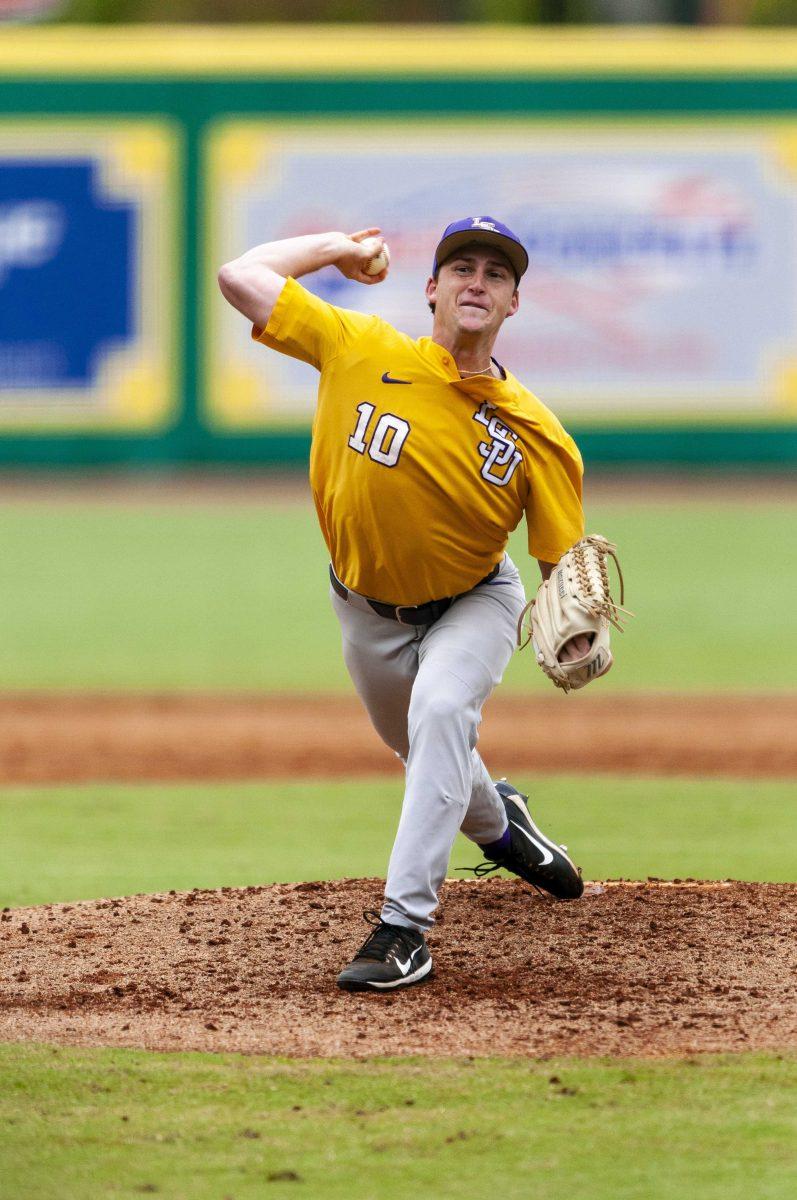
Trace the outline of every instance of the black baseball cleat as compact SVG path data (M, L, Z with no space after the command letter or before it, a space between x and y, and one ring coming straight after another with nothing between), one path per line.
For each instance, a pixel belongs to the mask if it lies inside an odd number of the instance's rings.
M496 855L485 853L491 864L484 863L473 869L478 877L502 868L514 873L536 888L546 891L558 899L577 899L583 894L583 884L579 871L565 852L565 848L555 843L542 833L532 820L526 804L528 798L503 779L494 785L501 797L508 817L511 842L508 850Z
M423 934L413 929L384 922L376 912L368 910L362 915L374 928L349 965L339 975L337 981L339 987L349 991L372 990L389 990L419 983L430 976L432 969L432 958Z

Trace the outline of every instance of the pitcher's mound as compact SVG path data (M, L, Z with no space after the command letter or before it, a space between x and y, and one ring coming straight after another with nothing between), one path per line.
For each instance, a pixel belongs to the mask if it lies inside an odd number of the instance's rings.
M360 912L380 906L381 880L347 880L149 896L4 911L0 925L0 1040L33 1040L85 1045L127 1045L153 1049L235 1051L288 1055L669 1055L749 1049L781 1049L797 1045L797 884L677 882L589 884L582 900L570 904L542 898L518 882L495 878L477 882L448 882L443 892L440 920L430 938L436 973L429 983L391 995L339 992L334 979L368 932Z

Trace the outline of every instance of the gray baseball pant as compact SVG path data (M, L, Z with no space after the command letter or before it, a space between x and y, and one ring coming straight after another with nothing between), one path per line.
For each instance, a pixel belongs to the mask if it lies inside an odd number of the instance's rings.
M526 597L515 563L506 555L496 576L460 598L432 626L410 627L375 614L364 598L351 592L345 601L330 587L331 601L341 626L344 661L379 737L406 763L406 786L399 825L388 868L382 920L426 931L431 925L457 831L482 845L500 838L507 826L505 810L476 748L483 704L501 679L515 647L517 621Z

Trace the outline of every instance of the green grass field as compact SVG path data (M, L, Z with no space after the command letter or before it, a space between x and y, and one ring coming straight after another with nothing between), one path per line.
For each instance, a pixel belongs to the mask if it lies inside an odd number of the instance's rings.
M0 599L4 630L0 688L221 689L316 690L349 687L339 653L338 629L327 599L326 554L311 509L274 508L243 502L205 507L76 505L60 508L43 505L8 507L0 514L0 553L3 565ZM618 644L617 664L601 689L774 690L794 687L793 673L783 667L797 658L797 624L782 620L797 590L797 557L792 552L797 505L763 503L751 509L705 501L661 506L605 503L590 510L589 528L609 533L619 544L628 588L627 605L638 614ZM550 687L526 654L512 662L504 686L524 690ZM519 531L510 546L529 587L537 572ZM750 596L756 596L756 620L750 620Z
M797 1119L793 1102L797 1060L777 1055L710 1057L661 1062L586 1060L492 1060L487 1030L483 1060L324 1062L0 1045L0 1200L115 1200L150 1193L172 1200L248 1200L306 1195L316 1200L401 1200L413 1193L441 1200L480 1200L486 1190L508 1198L545 1195L546 1200L569 1200L575 1193L606 1200L790 1200L797 1186ZM251 883L316 876L382 873L400 796L396 782L362 781L347 784L5 789L1 796L4 903L18 904L184 887ZM793 879L794 799L790 784L710 781L558 778L536 781L539 820L572 844L590 875L727 875L763 879ZM460 838L453 864L474 862L472 849ZM316 832L309 860L307 828Z
M315 878L383 876L401 804L401 781L376 779L345 782L287 782L169 786L157 785L110 785L4 789L0 796L0 907L198 887L240 886ZM794 879L794 847L797 842L797 806L792 782L566 777L523 779L512 780L532 793L534 813L544 830L569 845L587 878L697 877L779 881ZM455 846L451 869L480 862L479 851L461 836Z
M793 1101L797 1080L797 1061L763 1057L703 1059L699 1062L446 1060L430 1066L420 1059L367 1062L290 1062L228 1056L147 1054L130 1051L70 1051L31 1046L0 1049L0 1113L3 1147L2 1198L114 1200L152 1193L166 1200L291 1200L298 1196L336 1200L403 1200L412 1195L437 1200L480 1200L488 1194L518 1200L544 1195L547 1200L697 1200L790 1200L797 1186L797 1113Z

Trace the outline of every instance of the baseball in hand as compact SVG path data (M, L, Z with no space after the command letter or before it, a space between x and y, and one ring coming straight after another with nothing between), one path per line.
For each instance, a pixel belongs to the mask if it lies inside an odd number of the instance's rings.
M373 248L373 256L367 261L363 267L364 274L375 276L379 274L388 268L390 261L389 249L386 243L381 243L380 239L374 238L364 240L362 245L365 249L369 249Z

